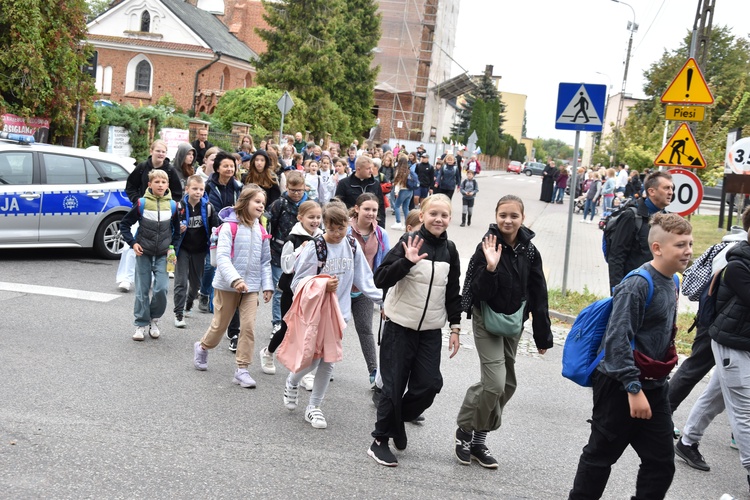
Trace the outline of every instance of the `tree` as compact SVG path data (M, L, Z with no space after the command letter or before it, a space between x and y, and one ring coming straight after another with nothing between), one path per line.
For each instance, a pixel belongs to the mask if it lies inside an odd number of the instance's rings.
M330 97L349 118L351 130L355 136L364 136L374 124L374 116L372 112L374 105L374 89L379 67L372 68L373 50L378 44L381 34L381 17L376 3L372 0L345 0L344 15L344 22L340 24L336 37L336 44L344 62L342 79L334 84L330 92Z
M258 81L267 87L291 91L309 105L309 111L305 123L315 137L322 137L327 131L344 142L370 128L375 121L372 113L374 85L377 71L370 68L375 47L380 37L380 20L374 0L283 0L276 2L263 0L266 11L264 17L271 29L257 31L267 45L267 49L258 62Z
M750 70L750 41L746 38L735 38L727 26L719 26L712 29L708 61L702 71L715 98L715 104L707 107L704 121L693 124L693 131L707 164L707 168L696 171L700 178L712 184L723 175L723 161L727 134L730 128L750 126L750 93L748 89ZM652 64L645 73L646 83L644 91L649 98L633 106L623 127L618 148L625 156L618 154L618 160L628 160L627 152L638 152L638 147L643 150L642 156L651 158L651 164L661 150L664 127L665 109L659 99L688 58L690 39L689 33L679 48L669 52L665 51L660 59ZM670 129L674 130L677 126L672 121ZM640 151L635 157L641 157Z
M104 12L109 8L110 0L87 0L88 8L87 20L91 20L95 18Z
M0 40L0 112L8 112L24 117L46 117L50 119L50 132L52 142L64 135L71 135L74 127L76 102L80 99L83 111L89 109L94 87L91 77L80 71L93 49L80 43L86 36L85 17L88 11L86 0L71 0L64 2L48 2L37 0L4 0L0 5L0 33L4 34Z
M252 125L250 132L257 137L263 137L275 130L279 130L281 115L277 103L284 91L260 86L254 87L235 89L227 91L218 102L214 115L218 120L222 129L230 131L232 122L244 122ZM308 111L306 103L300 98L292 95L294 104L289 114L285 115L285 130L304 130L304 119Z

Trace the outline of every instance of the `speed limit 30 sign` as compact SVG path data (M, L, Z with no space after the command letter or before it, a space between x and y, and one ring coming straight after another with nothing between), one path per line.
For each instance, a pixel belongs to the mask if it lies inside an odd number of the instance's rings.
M703 198L703 187L699 178L691 171L684 169L676 168L668 170L672 177L674 185L674 192L672 202L666 207L666 211L684 216L691 214L698 208Z

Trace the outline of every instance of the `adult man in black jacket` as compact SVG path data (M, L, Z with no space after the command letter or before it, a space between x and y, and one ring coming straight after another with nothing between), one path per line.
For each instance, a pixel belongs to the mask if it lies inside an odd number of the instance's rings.
M385 212L384 199L380 183L372 174L373 168L373 163L371 158L363 155L357 158L355 164L355 170L353 174L339 182L336 190L335 197L343 201L348 208L354 207L357 199L360 195L366 192L374 194L378 199L379 206L378 211L378 225L385 228Z
M673 196L673 182L670 174L663 171L657 171L647 177L645 183L646 198L637 201L637 211L627 209L620 215L615 226L608 249L608 261L610 290L620 283L626 274L652 259L652 255L648 244L649 224L650 217L657 212L662 211L670 204ZM640 228L636 222L636 217L641 219Z
M214 145L207 140L208 136L208 129L203 128L198 130L197 135L197 139L190 145L195 149L196 153L196 161L198 165L203 165L204 158L205 152L209 149L214 146Z

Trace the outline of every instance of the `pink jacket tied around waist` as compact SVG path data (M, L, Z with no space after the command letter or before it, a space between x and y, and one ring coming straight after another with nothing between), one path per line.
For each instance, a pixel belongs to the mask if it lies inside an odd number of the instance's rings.
M337 362L343 360L342 338L346 323L340 311L336 292L326 292L326 287L331 275L316 275L302 280L298 286L290 309L284 317L287 327L287 332L276 353L276 358L294 374L311 365L313 360L322 357L325 362Z

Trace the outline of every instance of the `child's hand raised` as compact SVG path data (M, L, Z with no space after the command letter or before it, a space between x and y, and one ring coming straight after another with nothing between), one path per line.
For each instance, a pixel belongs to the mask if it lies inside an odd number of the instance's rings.
M497 246L497 237L491 233L482 240L482 247L486 262L487 262L487 270L490 272L494 272L500 260L502 252L502 246Z
M419 252L422 246L424 241L419 236L415 235L416 236L409 236L406 243L402 242L403 247L405 252L405 258L411 262L415 264L427 257L426 253L420 255Z

